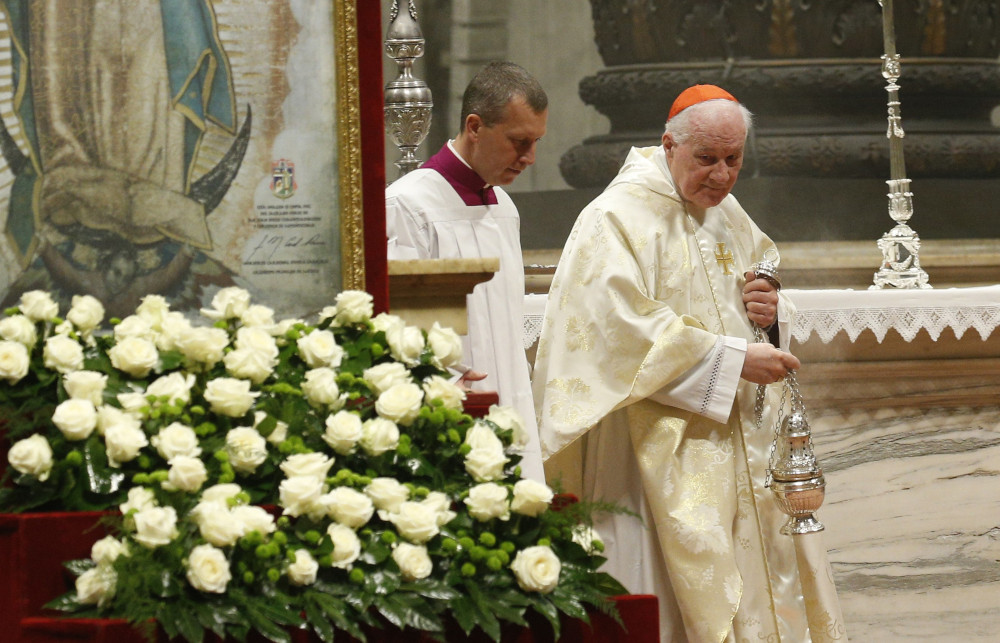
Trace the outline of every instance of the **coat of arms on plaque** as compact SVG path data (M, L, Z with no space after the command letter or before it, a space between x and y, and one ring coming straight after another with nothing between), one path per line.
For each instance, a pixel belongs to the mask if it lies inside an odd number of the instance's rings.
M273 194L279 198L284 199L291 197L297 188L294 175L294 163L286 159L280 159L272 162L272 169L271 190Z

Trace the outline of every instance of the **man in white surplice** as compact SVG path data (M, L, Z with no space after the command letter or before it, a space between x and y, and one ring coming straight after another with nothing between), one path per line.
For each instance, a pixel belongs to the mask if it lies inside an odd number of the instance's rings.
M582 211L569 237L553 279L535 363L534 388L544 456L554 455L584 435L584 496L622 503L642 516L642 525L631 515L602 516L595 526L607 549L606 570L634 592L658 595L662 641L828 641L840 611L825 604L807 619L805 603L823 599L803 594L799 578L816 576L810 565L800 570L792 537L778 533L785 521L764 481L781 387L767 386L761 429L755 425L756 387L775 383L801 364L793 355L766 342L755 343L754 325L775 330L786 343L791 307L775 286L747 269L765 258L778 264L778 251L729 193L738 177L751 114L724 89L700 84L683 92L672 106L661 146L632 149L619 173L604 192Z
M499 186L508 185L535 160L535 144L545 134L548 98L536 79L514 63L490 63L473 78L463 96L460 133L420 167L391 184L386 191L388 259L500 257L500 269L492 280L476 286L468 299L468 336L464 338L465 361L469 366L460 382L477 390L496 390L501 404L515 409L523 420L527 441L521 459L522 476L543 482L544 478L523 338L524 275L518 211L510 198Z

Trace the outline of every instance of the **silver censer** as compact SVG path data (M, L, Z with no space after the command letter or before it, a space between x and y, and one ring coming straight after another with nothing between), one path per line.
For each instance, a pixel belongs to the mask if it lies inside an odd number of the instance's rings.
M785 377L781 408L787 395L791 395L791 409L789 414L783 418L780 407L769 464L769 485L781 510L791 518L782 528L781 533L788 535L799 535L822 531L825 527L812 515L823 504L825 493L825 481L813 450L810 428L793 370Z

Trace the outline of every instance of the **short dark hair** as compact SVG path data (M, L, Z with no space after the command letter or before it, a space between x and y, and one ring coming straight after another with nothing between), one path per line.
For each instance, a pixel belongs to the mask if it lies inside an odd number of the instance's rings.
M516 97L521 97L536 114L548 108L548 97L539 82L522 67L512 62L493 62L488 64L475 75L464 92L461 113L460 131L464 130L467 117L471 114L478 114L486 126L494 125L502 120L506 105Z

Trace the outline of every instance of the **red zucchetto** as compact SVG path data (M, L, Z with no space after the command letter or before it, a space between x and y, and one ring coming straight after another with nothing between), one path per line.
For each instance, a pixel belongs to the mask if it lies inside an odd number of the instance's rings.
M672 118L685 109L695 104L714 99L726 99L737 103L737 99L724 89L714 85L694 85L684 90L676 99L672 105L668 116L668 120Z

